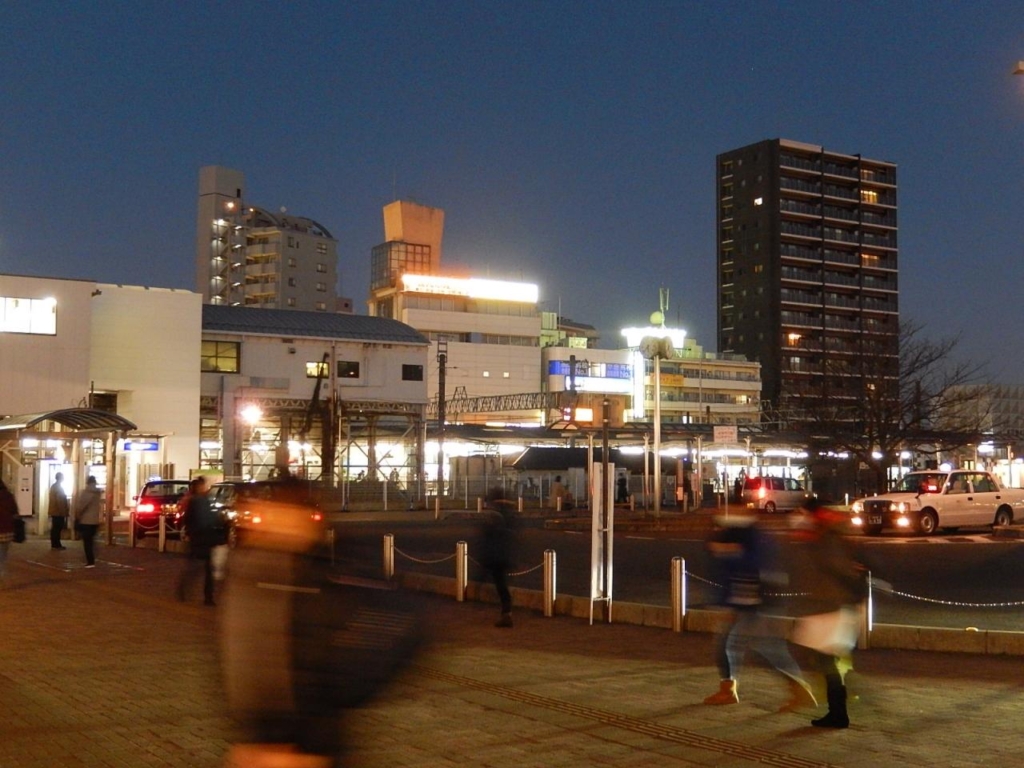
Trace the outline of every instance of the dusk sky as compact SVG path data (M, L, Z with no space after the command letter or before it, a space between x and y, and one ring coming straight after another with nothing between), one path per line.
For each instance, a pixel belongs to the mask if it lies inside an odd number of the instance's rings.
M544 307L599 328L603 346L619 345L618 328L643 323L658 306L658 287L670 289L669 319L710 350L715 350L715 157L721 152L769 138L786 138L898 164L901 316L937 339L961 335L959 353L988 367L996 382L1024 385L1024 77L1010 74L1024 55L1024 2L446 2L142 2L7 3L0 67L0 272L193 289L198 168L216 163L245 172L249 203L316 219L339 240L341 290L365 314L371 247L383 240L381 206L399 197L446 210L443 263L464 273L538 282Z

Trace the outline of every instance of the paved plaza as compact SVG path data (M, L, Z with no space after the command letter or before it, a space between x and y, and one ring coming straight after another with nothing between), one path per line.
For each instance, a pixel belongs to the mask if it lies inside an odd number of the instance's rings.
M991 766L1020 764L1024 748L1024 670L1019 657L872 650L860 652L850 678L852 727L842 732L811 728L808 721L824 709L777 714L785 695L784 684L753 657L740 677L740 704L711 708L700 701L717 688L712 636L619 624L589 626L585 620L516 610L513 630L493 628L497 606L423 595L431 641L385 693L347 718L351 766L754 766ZM10 580L0 594L0 751L1 768L219 766L239 732L223 701L217 653L218 609L174 600L174 585L184 558L146 548L100 547L98 568L85 569L79 542L69 542L67 551L51 551L47 541L34 538L11 549Z

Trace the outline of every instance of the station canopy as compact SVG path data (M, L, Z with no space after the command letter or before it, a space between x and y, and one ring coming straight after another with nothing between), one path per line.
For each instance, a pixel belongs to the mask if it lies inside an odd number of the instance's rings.
M132 431L138 429L134 423L117 414L102 410L86 408L69 408L40 413L6 417L0 420L0 434L12 432L34 434L43 433L47 434L58 433L88 434Z

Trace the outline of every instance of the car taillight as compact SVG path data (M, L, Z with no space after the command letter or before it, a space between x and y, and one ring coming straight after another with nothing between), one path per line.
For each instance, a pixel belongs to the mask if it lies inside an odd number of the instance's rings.
M154 504L150 502L140 502L137 506L136 511L143 513L150 513L156 511L156 508Z
M312 514L312 520L317 522L322 521L323 517L321 513L317 512Z

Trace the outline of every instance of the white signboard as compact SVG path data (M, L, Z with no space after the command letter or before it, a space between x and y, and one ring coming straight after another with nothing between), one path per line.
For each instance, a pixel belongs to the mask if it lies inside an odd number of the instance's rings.
M713 443L739 443L737 426L733 425L727 426L713 426Z

